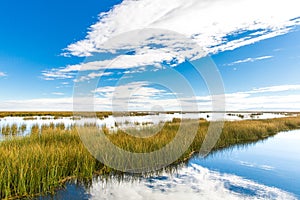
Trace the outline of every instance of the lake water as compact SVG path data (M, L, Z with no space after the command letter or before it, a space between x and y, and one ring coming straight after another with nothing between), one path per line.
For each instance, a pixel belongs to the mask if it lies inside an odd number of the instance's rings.
M146 126L150 126L153 124L157 124L161 122L171 121L173 118L190 119L197 119L202 118L208 120L208 121L222 119L230 121L242 120L251 119L263 119L284 117L293 116L287 113L284 114L280 113L261 113L257 114L249 113L230 113L226 114L220 113L172 113L174 114L159 113L159 114L139 116L109 116L103 119L85 118L80 119L75 121L73 117L66 117L56 118L53 116L34 116L30 118L22 117L8 117L0 118L0 133L3 127L7 126L17 125L19 129L22 125L26 125L26 129L18 135L26 135L30 132L33 125L37 125L41 127L43 125L50 125L52 122L54 125L63 123L65 127L69 127L74 124L78 125L82 125L86 123L96 123L99 127L104 126L112 130L116 130L118 128L139 127ZM1 140L1 133L0 138Z
M92 188L86 189L82 186L77 186L73 184L68 184L65 190L61 190L54 196L40 199L100 199L115 200L119 199L134 200L152 200L169 199L176 200L187 199L189 200L210 199L214 200L219 199L278 199L286 200L291 199L300 199L300 130L295 131L283 132L278 134L274 137L258 143L244 147L236 146L226 150L220 151L210 155L206 158L195 157L190 160L187 165L180 167L177 172L172 174L164 173L160 175L142 179L138 181L126 180L120 182L114 179L109 179L108 181L98 180L93 181Z

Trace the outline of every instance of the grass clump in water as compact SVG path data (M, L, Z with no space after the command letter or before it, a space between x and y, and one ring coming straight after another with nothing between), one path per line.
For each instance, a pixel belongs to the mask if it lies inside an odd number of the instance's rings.
M27 137L5 141L0 144L0 157L1 161L0 166L0 197L4 198L30 196L36 194L40 194L53 193L56 188L63 186L64 182L70 178L73 178L79 180L91 180L96 169L101 169L103 166L90 155L81 142L75 130L76 129L55 131L54 129L44 129L41 134L33 134Z

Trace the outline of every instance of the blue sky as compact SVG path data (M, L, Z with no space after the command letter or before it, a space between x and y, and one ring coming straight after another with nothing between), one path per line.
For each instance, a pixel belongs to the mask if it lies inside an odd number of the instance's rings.
M214 71L219 73L223 81L227 110L300 110L300 66L300 20L299 3L294 0L272 2L268 0L264 2L245 0L240 1L234 0L225 4L219 0L210 2L191 0L163 1L153 0L97 1L91 0L87 2L82 1L64 2L56 0L45 2L31 0L23 2L5 1L0 3L0 83L1 89L0 110L72 110L74 95L74 85L86 85L95 84L85 93L95 95L95 110L112 110L111 105L122 108L126 102L130 102L127 107L133 110L149 110L159 108L165 110L189 109L191 102L196 102L200 110L210 110L211 97L204 78L197 72L205 68L213 77ZM119 101L125 97L126 101ZM257 10L254 14L251 10Z
M0 71L8 75L0 80L1 85L9 85L9 87L1 87L2 94L1 99L24 99L47 97L54 97L50 94L56 91L55 87L60 84L57 82L46 82L39 78L44 69L63 66L69 64L74 64L82 61L84 59L75 57L69 58L60 55L65 47L69 44L77 40L84 38L88 27L97 21L99 13L107 11L116 3L121 1L105 1L101 2L92 0L87 3L80 1L69 2L63 3L57 0L47 2L35 0L27 1L4 1L0 3L0 22L1 26L0 41Z

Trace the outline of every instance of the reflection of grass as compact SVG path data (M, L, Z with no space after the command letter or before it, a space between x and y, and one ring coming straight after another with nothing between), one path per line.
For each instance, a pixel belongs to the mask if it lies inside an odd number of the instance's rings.
M9 125L5 125L7 126L2 126L1 131L2 134L5 135L10 135L11 130L11 126Z
M22 124L21 127L19 127L21 133L24 133L27 127L26 124Z
M14 123L15 124L9 125L8 124L3 126L2 125L1 132L2 134L6 136L13 135L17 135L21 130L21 126L19 131L18 125Z
M3 198L29 196L37 194L53 193L57 187L61 186L68 180L86 181L87 182L91 181L93 176L109 174L117 172L103 165L91 156L82 143L74 127L67 129L61 124L38 127L38 125L34 125L31 130L32 134L26 137L9 140L0 143L0 197ZM226 122L222 134L215 147L214 150L225 148L237 144L245 144L261 140L273 135L280 131L289 130L300 128L300 117L263 120L253 120L230 122ZM174 120L173 122L169 122L164 125L146 127L141 130L133 130L134 136L119 130L111 133L106 127L102 127L107 137L116 145L125 150L135 152L151 152L159 149L165 146L173 140L182 122L185 129L188 133L190 127L189 120L184 121ZM193 153L199 150L204 139L208 128L209 122L201 120L194 140L189 148L175 163L179 163L191 157ZM145 132L155 133L157 129L159 133L143 138L138 138ZM87 136L94 125L86 125L84 134ZM173 151L169 151L167 156L172 156Z

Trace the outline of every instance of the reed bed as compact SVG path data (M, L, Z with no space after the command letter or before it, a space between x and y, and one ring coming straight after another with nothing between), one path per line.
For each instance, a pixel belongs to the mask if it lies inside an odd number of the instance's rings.
M79 181L82 180L91 180L96 169L100 170L103 166L91 156L82 144L75 129L67 130L56 128L44 128L42 131L34 127L30 136L22 138L15 138L15 139L2 142L0 146L0 157L1 161L0 166L0 197L5 199L10 198L14 198L29 197L38 194L42 194L53 193L57 188L62 186L66 180L73 178Z
M57 188L63 187L66 181L72 181L90 183L95 175L108 175L117 173L121 173L109 168L98 161L90 154L84 146L79 136L75 127L71 127L67 128L62 125L52 125L40 127L37 125L33 126L30 135L22 138L19 137L4 141L0 143L0 197L3 199L9 199L42 195L55 192ZM274 135L281 131L286 131L300 128L300 117L290 117L288 118L262 120L250 120L230 122L225 123L222 134L213 150L217 150L239 144L244 144L258 141ZM185 131L189 132L191 122L187 120L182 121L177 118L160 126L146 127L142 130L130 130L130 134L126 134L123 130L110 131L104 127L106 136L116 145L125 150L133 152L151 152L159 149L165 146L175 138L181 123ZM210 122L201 119L196 136L188 149L175 163L176 164L184 162L199 150L204 139ZM87 137L93 128L97 128L93 125L84 125L85 133ZM148 133L147 137L141 138L144 133ZM169 154L164 156L172 156L172 149Z
M5 136L15 136L15 135L24 133L26 129L26 125L24 124L23 124L19 126L15 123L11 125L8 125L10 124L4 125L1 127L0 128L0 133Z

